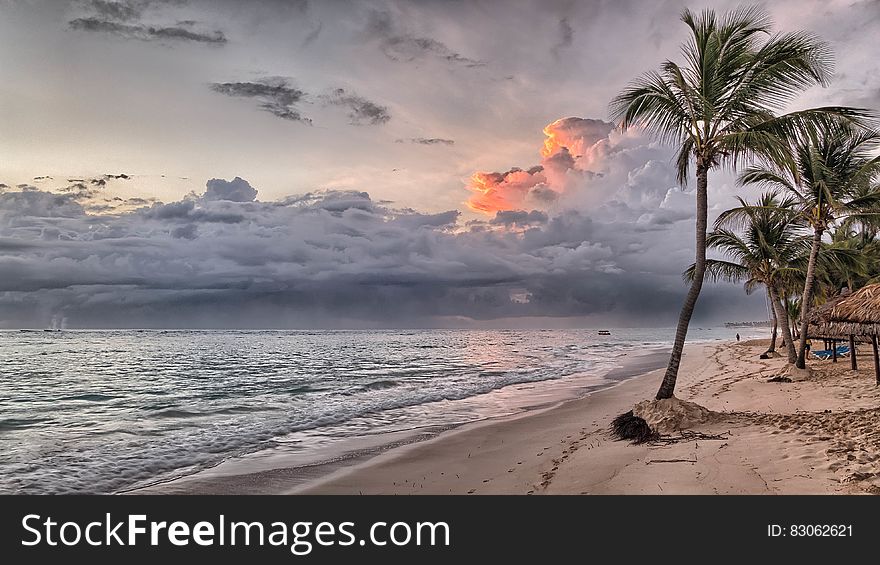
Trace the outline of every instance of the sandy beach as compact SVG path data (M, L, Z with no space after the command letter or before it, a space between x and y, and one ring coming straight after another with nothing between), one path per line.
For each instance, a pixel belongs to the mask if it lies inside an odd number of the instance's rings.
M505 420L484 422L444 433L434 439L393 449L357 465L341 469L292 491L297 493L374 494L804 494L871 493L880 491L880 433L876 429L880 391L875 383L867 352L859 357L859 372L852 373L848 358L837 363L812 361L813 376L805 381L767 382L783 368L784 359L759 360L759 354L767 348L764 342L687 346L676 396L720 413L716 421L653 443L634 445L611 439L608 428L613 417L632 408L635 402L653 397L663 371L652 371L610 389L539 412ZM697 438L688 435L688 431L703 434Z
M765 339L739 343L694 344L686 346L676 396L712 410L711 422L662 436L659 441L636 445L613 439L609 431L610 421L640 401L653 398L664 369L644 370L660 366L666 358L663 352L632 358L614 376L622 383L584 397L510 417L469 424L434 435L401 438L379 449L367 450L343 461L327 464L249 470L245 460L239 465L240 473L226 474L202 473L136 490L134 494L161 493L208 494L743 494L823 494L880 492L880 434L875 427L880 411L880 389L875 384L869 348L861 347L858 372L851 371L849 358L836 363L811 360L812 375L806 380L767 382L784 370L784 358L759 359L767 344Z

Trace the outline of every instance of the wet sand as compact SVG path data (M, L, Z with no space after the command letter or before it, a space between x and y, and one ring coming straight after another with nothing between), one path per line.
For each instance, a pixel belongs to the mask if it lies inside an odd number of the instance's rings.
M608 429L611 420L641 400L653 397L664 371L652 371L614 387L545 411L502 421L485 422L451 431L425 442L401 447L293 490L301 493L378 494L817 494L877 492L880 481L880 434L876 427L880 398L866 350L857 373L850 372L848 359L838 363L813 361L814 374L809 380L784 383L767 381L782 371L783 359L758 359L767 342L687 346L676 395L720 413L716 421L659 442L637 445L611 439Z
M812 376L792 382L767 382L784 370L782 358L759 359L767 341L687 345L675 396L702 405L715 413L711 422L638 446L610 437L610 421L640 401L654 397L665 367L665 352L633 358L606 377L620 384L579 398L509 417L478 422L447 430L428 430L355 453L342 460L304 467L280 468L226 476L197 475L137 492L309 494L825 494L880 492L880 389L875 384L869 348L862 347L859 372L851 372L849 362L811 361Z

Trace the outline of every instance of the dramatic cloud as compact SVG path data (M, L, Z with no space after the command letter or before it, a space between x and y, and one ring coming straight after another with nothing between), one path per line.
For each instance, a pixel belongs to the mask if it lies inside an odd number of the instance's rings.
M211 89L218 93L233 97L252 98L258 101L260 108L282 119L301 122L310 125L312 120L303 116L297 106L307 94L303 91L290 85L287 79L279 78L272 78L257 82L237 82L215 83L211 84Z
M541 151L542 163L525 170L515 167L505 172L478 172L473 175L468 187L474 194L466 203L471 209L487 213L493 213L500 210L520 209L527 205L544 208L557 201L560 195L574 185L580 186L587 180L603 174L603 159L607 152L608 137L613 128L612 124L599 120L570 117L555 121L544 128L545 140Z
M521 210L512 210L508 211L498 211L495 216L490 222L491 224L509 226L524 226L545 224L548 220L548 215L542 211L534 210L528 212Z
M142 12L143 2L114 1L110 0L92 0L87 4L99 15L105 18L115 20L126 21L138 18Z
M89 17L90 18L78 18L69 22L70 29L92 32L102 32L114 34L129 39L135 39L147 41L158 40L175 40L214 44L223 44L228 41L222 31L200 32L191 30L185 27L162 27L133 24L129 24Z
M291 86L288 79L277 77L254 82L241 82L211 83L211 90L227 96L256 99L261 109L283 119L312 125L312 119L303 116L298 106L308 102L309 96L305 91ZM342 88L336 88L329 93L318 97L326 106L346 108L351 125L380 125L388 122L391 118L388 108Z
M267 202L256 200L257 190L239 176L232 180L210 179L203 194L168 203L142 201L137 209L104 213L100 196L80 194L89 187L82 182L55 193L25 185L18 192L0 191L0 321L7 325L43 325L53 316L67 316L71 327L124 326L344 327L370 325L460 325L463 321L544 317L612 316L616 319L666 320L683 293L679 269L689 261L689 233L670 225L693 206L692 194L678 189L638 209L622 202L591 212L569 208L552 214L541 210L501 210L489 220L460 223L457 210L430 213L394 208L360 191L318 191ZM718 300L710 289L706 303L717 310ZM658 217L639 219L651 211Z
M397 143L402 143L407 142L415 144L428 145L445 145L450 146L455 144L454 140L441 138L426 138L418 137L420 138L398 139L394 141Z
M557 43L552 47L551 51L555 57L559 57L561 51L571 46L574 38L574 31L567 17L564 17L559 20L559 38Z
M502 173L498 172L477 172L471 177L468 188L476 193L466 202L470 208L477 211L488 213L516 209L529 202L536 202L536 204L550 204L558 198L558 193L548 186L543 166L538 165L526 170L514 168Z
M61 188L59 192L67 194L74 200L80 201L83 200L89 200L95 198L99 192L99 188L91 188L82 182L77 182L65 187Z
M74 2L5 2L0 37L13 91L40 95L11 97L13 121L2 139L0 237L9 250L0 254L7 294L0 294L0 323L45 325L55 310L74 313L72 325L132 324L275 325L439 324L442 317L610 316L626 322L628 313L655 313L658 323L673 324L683 291L679 274L693 259L693 191L676 185L671 150L639 131L617 132L606 123L608 101L633 77L679 56L678 45L689 33L676 17L687 2L528 0L513 3L374 0L366 3L208 0L78 0ZM880 105L880 64L873 55L878 21L876 2L833 0L767 3L782 32L804 29L831 42L838 68L830 89L811 89L794 107L843 104ZM729 173L720 169L709 178L711 215L729 205L731 193L753 198L758 191L734 186ZM762 302L735 289L722 301L713 284L700 301L698 316ZM203 189L200 183L219 175L218 165L251 181L260 193ZM94 175L120 167L139 173L130 181ZM564 114L600 118L562 120L541 136L543 126ZM284 198L314 187L353 188ZM339 85L346 90L335 105L324 99ZM307 129L276 121L275 117L322 126ZM469 192L460 181L476 170ZM296 76L276 82L260 76ZM179 46L174 53L155 44ZM57 179L32 179L48 172ZM719 12L733 5L715 2Z
M467 203L471 209L490 214L502 210L514 210L532 206L543 209L552 206L564 194L572 198L574 193L592 190L592 186L609 173L615 159L625 154L626 144L631 142L631 137L613 134L613 125L600 120L570 117L556 120L543 129L546 138L540 152L542 157L541 164L524 170L516 166L505 172L477 172L471 177L468 188L474 193ZM642 140L645 145L651 144L649 140Z
M71 29L82 31L107 33L128 39L147 41L159 41L166 40L212 44L225 44L227 40L225 34L220 30L200 31L192 28L198 24L192 20L177 21L173 24L146 23L142 18L145 9L156 6L181 4L181 2L154 0L91 0L85 3L92 15L72 19L68 24Z
M430 56L452 63L462 65L470 68L484 66L484 62L475 60L464 56L456 52L440 41L427 37L420 37L399 29L389 12L385 11L373 10L369 14L366 30L367 37L377 40L382 51L388 58L397 61L411 61Z
M257 195L257 190L252 187L247 181L239 177L235 177L232 181L228 181L221 179L210 179L206 184L206 191L203 197L207 200L218 201L223 200L235 202L251 202L255 200Z
M341 88L337 88L323 98L327 104L344 107L348 109L348 117L353 125L369 124L376 125L387 123L391 118L387 107L379 105L353 93L348 92Z

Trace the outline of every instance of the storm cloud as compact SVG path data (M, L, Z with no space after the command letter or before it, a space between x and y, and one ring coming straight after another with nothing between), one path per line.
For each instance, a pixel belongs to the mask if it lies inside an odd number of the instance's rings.
M391 118L388 108L375 103L341 88L337 88L324 97L325 102L330 105L345 107L348 111L348 115L351 124L356 125L368 124L375 125L387 123Z
M559 38L556 44L552 47L551 51L554 56L558 58L562 50L571 46L574 39L574 30L567 17L564 17L559 20Z
M514 167L504 172L475 172L470 180L469 189L474 193L467 203L471 209L487 213L521 208L527 205L546 207L556 202L562 195L583 187L605 174L615 148L616 138L612 137L613 125L602 120L567 117L555 121L544 128L545 140L540 152L541 164L525 169Z
M104 18L123 21L131 20L137 18L141 15L143 3L136 2L105 0L92 0L87 3L95 12Z
M297 327L359 325L451 325L498 319L501 326L538 316L549 324L571 319L673 324L684 292L679 272L693 261L693 191L676 185L671 149L637 131L617 132L607 120L607 102L632 78L677 56L688 29L676 19L687 2L528 0L513 3L382 0L355 3L266 0L79 0L75 2L33 2L5 1L0 33L9 93L10 127L0 142L0 227L4 292L0 297L1 323L45 325L53 314L68 313L72 325L271 325ZM836 53L837 73L830 88L808 91L794 106L880 105L880 64L872 54L879 20L876 2L834 0L768 3L781 32L803 29L828 40ZM706 285L697 317L763 315L763 301L734 287ZM735 193L751 199L756 193L735 186L728 171L713 171L709 185L712 217L729 205ZM120 170L138 173L127 181L97 174ZM736 3L710 2L720 12Z
M207 200L223 200L235 202L250 202L255 200L257 195L257 190L252 187L247 181L239 177L235 177L232 181L227 181L223 179L210 179L206 184L206 190L203 197Z
M454 145L455 141L451 139L439 138L432 138L416 137L418 138L398 139L394 141L397 143L401 143L408 142L413 144L426 145L444 145L449 146Z
M446 326L481 320L551 317L654 315L661 320L683 291L678 266L688 259L687 246L656 261L649 275L644 272L645 258L682 241L681 232L661 223L644 228L655 230L648 243L633 226L634 208L615 219L609 214L570 209L554 213L535 210L499 211L491 220L461 223L458 210L427 213L375 201L366 192L349 190L315 191L274 201L257 201L257 190L241 177L232 180L210 179L203 194L111 214L96 213L73 191L54 193L37 189L0 192L0 265L5 275L0 284L0 317L6 325L44 324L41 317L64 315L72 326L179 326L294 327L413 324ZM675 211L693 205L685 193L679 198L664 199L654 208ZM527 291L528 302L516 297Z
M312 120L303 116L297 106L306 96L305 92L290 85L288 79L276 78L255 82L236 82L214 83L209 86L213 91L227 96L254 99L258 102L259 108L285 120L295 121L310 125Z
M213 91L227 96L256 99L261 109L283 119L312 125L312 119L303 116L298 106L309 102L309 98L318 98L327 106L342 108L346 110L350 125L380 125L392 120L388 108L342 88L335 88L328 93L315 97L311 97L303 90L291 86L289 79L278 77L251 82L238 82L212 83L210 86Z
M451 63L471 68L484 66L486 63L462 55L452 49L444 43L430 37L418 36L401 29L399 25L388 11L380 10L371 10L368 15L368 20L365 31L366 36L377 41L382 52L390 59L397 61L413 61L427 57L433 57Z
M173 40L212 44L223 44L228 41L222 31L200 32L194 31L185 27L165 27L130 24L90 17L88 18L78 18L69 22L70 29L92 32L101 32L114 34L124 38L148 41L155 40Z
M198 31L197 22L193 20L176 21L175 23L166 23L146 22L143 17L145 10L156 7L171 6L182 3L164 0L89 0L83 4L91 14L75 18L67 22L70 29L81 31L113 34L122 38L146 41L160 41L165 40L223 45L228 41L225 35L221 30Z

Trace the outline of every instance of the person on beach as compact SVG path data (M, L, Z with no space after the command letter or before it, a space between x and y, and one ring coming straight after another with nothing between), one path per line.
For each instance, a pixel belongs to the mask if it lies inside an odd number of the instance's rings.
M739 342L740 340L740 336L737 332L736 337L736 341Z

